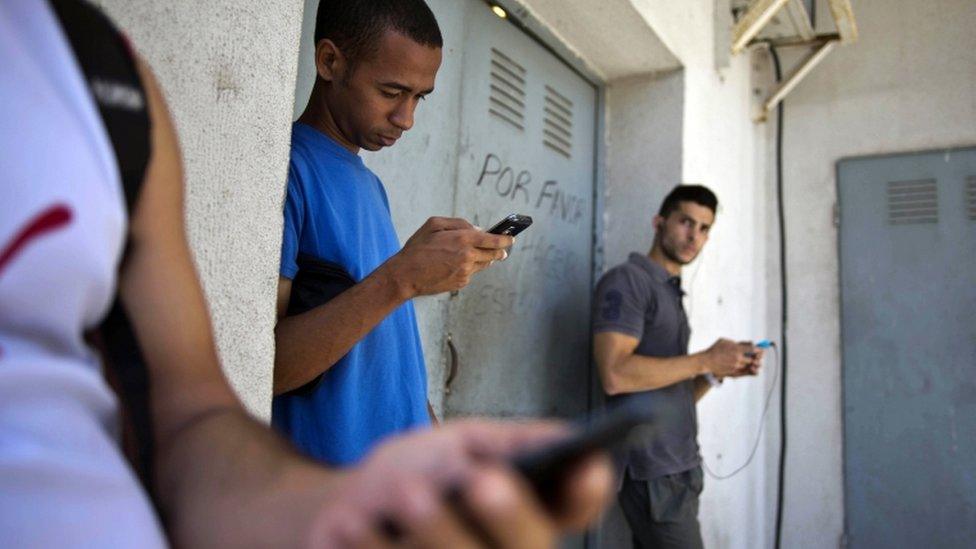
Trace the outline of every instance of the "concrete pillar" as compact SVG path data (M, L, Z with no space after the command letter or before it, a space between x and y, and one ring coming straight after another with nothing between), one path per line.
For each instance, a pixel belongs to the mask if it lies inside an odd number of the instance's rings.
M187 183L186 208L190 241L208 300L224 369L246 406L259 417L269 418L274 345L273 333L284 192L303 3L282 1L244 2L228 0L154 2L149 0L102 0L98 2L130 37L139 53L152 66L164 92L180 137Z

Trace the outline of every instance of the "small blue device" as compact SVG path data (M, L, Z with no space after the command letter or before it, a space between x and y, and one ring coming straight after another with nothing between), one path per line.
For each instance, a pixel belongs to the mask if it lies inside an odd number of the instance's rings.
M772 348L775 344L771 340L765 339L754 344L755 347L762 349L767 349ZM707 380L712 387L718 387L721 383L714 375L710 373L706 373L705 376ZM751 358L755 357L755 354L750 352L751 353L746 353L746 356Z

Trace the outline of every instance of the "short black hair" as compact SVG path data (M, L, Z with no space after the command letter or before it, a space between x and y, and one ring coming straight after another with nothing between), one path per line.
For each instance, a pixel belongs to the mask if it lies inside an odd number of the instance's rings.
M715 194L711 190L704 186L700 185L678 185L670 192L664 200L660 208L659 215L666 218L674 211L678 208L679 203L689 201L708 208L715 214L717 212L718 200Z
M424 0L321 0L317 12L314 38L316 47L323 38L331 40L353 65L367 58L376 52L380 38L386 30L393 30L422 45L433 48L443 48L443 41L439 26L434 15Z

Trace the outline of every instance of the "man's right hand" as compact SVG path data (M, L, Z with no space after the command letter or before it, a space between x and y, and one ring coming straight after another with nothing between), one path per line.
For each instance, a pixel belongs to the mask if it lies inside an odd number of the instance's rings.
M560 533L580 531L598 517L612 495L612 475L608 457L600 452L578 464L562 483L558 508L547 508L539 501L525 480L507 466L509 456L521 449L540 447L565 435L565 426L549 423L503 423L469 420L446 425L440 429L399 436L381 445L362 463L342 473L343 477L320 494L327 504L315 511L308 545L316 547L453 547L542 548L555 547ZM314 509L314 503L306 501L305 510Z
M754 346L750 343L739 343L726 339L720 339L705 351L706 365L709 372L719 377L729 376L749 365L751 360L747 353L754 352Z
M402 290L404 297L409 298L458 290L466 286L474 274L486 268L493 262L507 258L506 249L512 246L514 239L508 236L490 234L478 229L463 219L454 218L432 217L407 241L402 250L391 258L379 269Z

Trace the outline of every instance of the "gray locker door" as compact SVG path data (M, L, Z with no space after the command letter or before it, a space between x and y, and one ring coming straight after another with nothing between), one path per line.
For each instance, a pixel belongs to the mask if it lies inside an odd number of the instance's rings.
M846 529L850 548L976 548L976 148L907 155L846 160L838 164L840 223Z
M462 105L455 215L469 219L486 229L510 213L530 214L535 224L519 237L509 259L478 276L450 302L448 329L460 365L444 401L447 416L482 415L503 416L574 415L587 410L589 369L589 316L593 223L595 88L514 25L497 17L482 2L471 2L465 23Z

